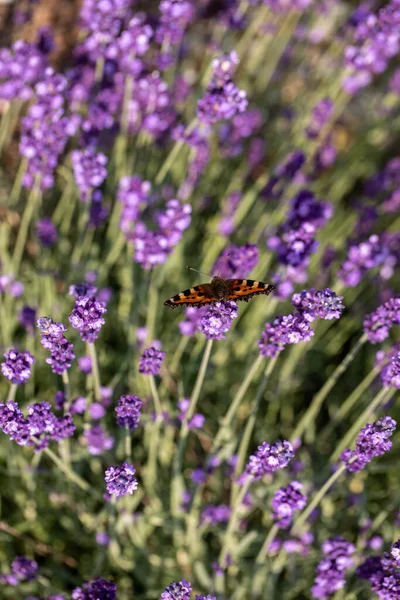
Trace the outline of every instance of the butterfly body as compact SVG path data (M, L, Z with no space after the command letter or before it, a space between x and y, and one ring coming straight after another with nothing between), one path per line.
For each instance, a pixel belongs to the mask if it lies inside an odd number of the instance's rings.
M222 300L247 301L255 295L263 294L268 295L276 288L272 285L257 281L245 279L225 279L215 276L210 283L201 284L183 291L168 299L164 304L171 308L175 308L179 306L190 306L199 308Z

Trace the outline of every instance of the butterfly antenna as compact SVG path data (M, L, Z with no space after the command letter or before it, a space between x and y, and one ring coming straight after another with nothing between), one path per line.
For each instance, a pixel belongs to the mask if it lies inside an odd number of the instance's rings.
M202 274L208 277L213 278L213 276L205 273L194 268L190 266L187 266L187 269L190 270L197 272L200 274Z
M223 257L224 258L224 262L228 262L228 259L231 254L231 252L230 252ZM222 264L218 272L217 276L219 277L220 275L220 273L223 267L223 264Z

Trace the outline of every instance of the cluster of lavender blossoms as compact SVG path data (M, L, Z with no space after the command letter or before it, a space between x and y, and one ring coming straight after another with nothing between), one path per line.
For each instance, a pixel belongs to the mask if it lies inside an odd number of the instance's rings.
M75 301L74 308L69 316L69 320L72 326L80 333L82 340L92 343L96 340L99 334L101 327L105 324L105 320L102 315L107 312L107 310L102 302L93 297L88 296L79 296Z
M267 474L286 467L294 455L293 447L290 442L277 440L274 444L271 445L266 442L259 446L255 454L251 455L245 469L246 474L256 480L260 479Z
M344 587L345 583L345 571L353 567L354 562L351 556L355 551L355 546L341 537L337 537L325 541L322 546L322 550L325 556L319 563L317 567L317 575L315 579L315 584L312 589L312 594L313 598L319 598L324 600Z
M328 288L321 291L309 290L305 290L300 293L293 295L292 302L298 312L283 316L276 317L272 323L266 323L265 328L261 335L261 339L258 342L261 355L264 356L276 357L288 344L296 344L302 341L309 341L315 332L310 328L310 323L319 318L326 320L330 320L336 318L340 318L341 312L344 308L342 302L343 297L335 295L337 294Z
M384 387L394 387L400 390L400 352L397 352L395 348L394 351L393 356L391 356L390 363L382 369L380 374Z
M21 582L34 580L37 577L39 569L37 562L29 559L23 556L18 556L12 561L11 566L11 570L9 574L0 574L0 582L6 584L14 586L20 584Z
M105 472L105 480L107 485L106 487L107 491L110 496L115 495L116 498L127 495L131 495L138 488L138 483L135 476L136 470L132 465L125 461L122 465L110 466Z
M51 405L47 402L43 402L32 404L27 407L27 416L25 417L15 402L8 402L4 404L0 402L0 427L2 431L18 444L22 446L30 446L34 448L35 452L40 451L47 447L51 440L58 441L72 436L75 430L75 426L70 415L65 415L60 418L56 417L51 409Z
M78 587L74 589L71 596L72 600L117 600L117 587L115 583L98 577L97 579L84 584L82 587Z
M232 80L233 72L239 61L236 52L232 51L229 55L214 59L212 63L213 73L205 94L198 102L197 111L197 116L200 122L211 124L224 119L230 120L238 113L245 111L248 103L245 91L237 88Z
M385 416L372 424L367 424L360 432L357 438L355 451L348 449L345 450L340 457L343 464L345 464L349 472L357 472L363 469L373 458L381 455L388 451L392 446L390 439L396 427L396 422L391 417Z
M192 585L188 581L183 579L183 580L177 582L173 582L168 585L162 593L159 600L191 600ZM215 596L208 595L206 596L202 594L198 595L196 593L195 600L216 600Z
M294 480L285 488L281 488L275 491L272 501L272 506L273 510L272 517L278 527L284 529L289 528L292 522L294 512L301 510L306 506L306 496L302 493L303 485L299 482Z
M366 316L364 320L364 331L367 335L369 342L373 344L382 342L389 336L389 332L392 327L400 324L400 296L390 299L382 305L378 307L376 311Z
M126 396L121 396L115 409L116 415L117 425L122 428L126 428L132 431L138 427L140 420L142 406L143 404L141 400L136 396L124 395Z
M139 365L139 372L146 375L151 375L153 376L158 374L165 356L165 352L161 351L154 347L151 347L145 350L144 350L140 358Z
M63 334L68 329L61 323L55 322L50 318L42 317L37 320L37 326L41 332L41 343L45 349L50 351L51 356L45 360L51 367L53 372L62 375L65 371L71 367L71 364L75 357L72 344L69 342Z
M15 349L12 349L4 354L6 361L1 366L2 374L13 384L20 385L27 382L31 375L31 365L35 363L35 360L29 351L19 352Z
M356 570L356 574L361 578L369 581L371 585L371 591L381 600L400 600L400 539L391 546L390 554L386 552L381 556L370 557Z

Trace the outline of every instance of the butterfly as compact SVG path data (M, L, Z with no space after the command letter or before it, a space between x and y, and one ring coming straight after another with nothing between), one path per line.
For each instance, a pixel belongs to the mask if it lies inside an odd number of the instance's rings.
M260 294L269 295L275 288L275 286L261 282L247 279L224 279L215 275L210 283L202 284L190 288L179 293L165 301L164 305L174 309L179 306L190 306L199 308L222 300L247 301L252 297Z

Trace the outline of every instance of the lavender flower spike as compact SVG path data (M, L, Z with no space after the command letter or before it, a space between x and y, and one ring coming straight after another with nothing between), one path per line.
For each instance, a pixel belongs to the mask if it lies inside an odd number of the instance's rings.
M74 328L80 332L82 340L92 343L97 339L100 329L106 323L102 315L107 311L103 304L93 297L81 296L76 299L74 308L69 317L69 321Z
M355 551L354 545L348 542L343 537L337 537L332 539L325 541L322 547L325 557L320 562L317 567L317 576L315 579L315 584L312 590L312 594L313 598L325 599L344 587L345 581L345 571L353 566L353 561L351 556Z
M290 442L277 440L274 444L270 445L266 442L259 446L255 454L250 456L249 461L246 467L245 472L256 480L261 479L264 475L286 467L294 455L293 448Z
M146 375L157 375L159 372L163 361L165 356L164 352L160 351L153 347L150 347L143 352L140 358L139 365L139 372Z
M117 425L120 427L126 427L132 431L138 427L140 419L140 413L143 403L137 396L125 395L127 396L121 396L115 409L117 417Z
M136 471L134 467L125 461L122 465L110 466L105 473L105 478L107 491L110 495L114 494L117 498L125 495L132 494L137 489L138 485L135 475Z
M357 472L363 469L367 463L371 462L373 458L381 455L390 450L392 443L389 438L391 437L396 427L396 422L391 417L385 416L372 424L367 424L360 432L356 441L356 450L354 451L348 449L343 452L340 458L342 463L346 464L348 472Z
M178 582L173 582L166 587L164 591L160 596L160 600L190 600L190 596L192 589L191 585L187 580L183 580Z
M83 584L83 586L74 589L71 596L72 600L117 600L117 587L115 583L101 578L96 579L96 580Z
M11 349L9 352L3 353L6 360L1 366L2 374L13 384L19 385L25 383L31 375L31 366L35 361L34 357L27 351L23 352L19 352L15 349Z

